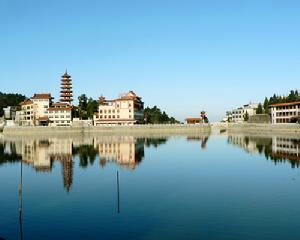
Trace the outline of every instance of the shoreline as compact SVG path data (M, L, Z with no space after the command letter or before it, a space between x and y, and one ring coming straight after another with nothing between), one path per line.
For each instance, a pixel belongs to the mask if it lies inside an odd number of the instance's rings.
M122 126L93 126L59 127L40 126L18 127L4 127L2 134L5 136L14 136L23 135L27 136L32 135L54 135L91 134L112 134L116 135L121 134L125 135L132 134L145 134L149 135L154 134L188 134L209 133L213 133L214 131L232 133L265 134L287 134L300 135L300 124L273 124L233 123L214 123L210 124L197 125L175 124L162 124L144 125Z
M289 123L283 124L274 124L268 123L270 124L258 123L215 123L213 124L212 125L212 129L218 129L221 131L226 131L229 133L242 133L263 134L295 134L300 136L300 124L293 124Z
M159 133L176 134L211 133L211 125L207 124L203 125L194 125L172 124L155 124L153 125L144 125L122 126L98 126L64 127L51 127L47 126L45 127L41 126L17 127L4 127L2 135L6 136L27 135L54 135L77 134L152 134Z

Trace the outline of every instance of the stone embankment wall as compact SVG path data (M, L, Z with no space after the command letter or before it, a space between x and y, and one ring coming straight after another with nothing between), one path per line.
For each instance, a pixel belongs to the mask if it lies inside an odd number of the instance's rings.
M289 124L291 123L285 124L269 124L249 123L239 123L241 124L233 123L222 123L224 124L219 123L221 124L216 124L212 127L217 128L221 130L228 130L228 132L234 132L255 133L278 133L287 134L291 133L300 135L300 124Z
M203 133L210 133L211 129L210 125L206 124L200 125L171 124L158 124L156 125L144 125L122 126L102 126L96 127L92 126L76 127L44 127L40 126L32 127L5 127L3 131L3 135L9 135L13 136L20 135L45 135L76 134L80 133L89 134L94 134L92 133L101 134L130 134L139 133L143 134L162 133L182 134Z

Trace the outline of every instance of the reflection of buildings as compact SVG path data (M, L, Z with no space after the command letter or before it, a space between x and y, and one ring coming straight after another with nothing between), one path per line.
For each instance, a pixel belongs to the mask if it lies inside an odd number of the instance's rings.
M201 149L205 149L206 147L206 146L209 136L187 136L187 141L200 141L201 143Z
M136 165L140 163L144 156L144 141L141 139L137 139L132 136L119 136L117 137L111 137L96 139L94 143L95 148L99 149L100 161L100 165L103 166L108 162L115 162L120 165L128 168L135 169Z
M241 135L232 135L228 136L228 143L244 148L244 150L248 152L249 153L257 153L259 152L257 147L258 141L257 143L257 138ZM263 141L262 139L259 141Z
M258 137L239 135L232 135L228 137L228 143L244 148L247 152L251 153L255 153L264 154L266 158L271 160L276 163L289 161L293 168L300 166L300 138L282 137L276 137L278 136L270 137Z
M66 139L50 138L46 140L29 139L15 142L3 142L6 147L6 152L10 152L15 155L21 156L22 161L32 166L36 171L41 172L49 172L52 170L53 162L58 161L61 163L64 186L68 192L72 184L73 171L72 148L72 139Z
M150 147L152 146L156 147L167 142L167 138L163 137L149 138L139 138L131 136L112 136L90 137L85 137L83 135L72 138L65 138L51 137L42 139L24 138L11 139L8 141L0 139L0 165L6 163L11 163L21 161L33 167L38 172L51 172L55 162L60 163L64 187L68 192L71 188L73 181L74 161L78 162L79 167L84 168L92 165L97 158L103 168L108 163L113 163L129 169L134 169L141 162L144 157L144 146Z
M298 168L300 165L300 139L296 139L280 137L275 137L277 138L273 138L272 145L272 155L274 159L275 163L277 161L281 161L286 159L290 161L293 167L297 166Z

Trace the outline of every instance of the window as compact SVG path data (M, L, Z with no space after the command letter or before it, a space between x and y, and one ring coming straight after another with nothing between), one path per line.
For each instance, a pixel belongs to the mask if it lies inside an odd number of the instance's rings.
M100 110L100 113L102 113L102 110Z

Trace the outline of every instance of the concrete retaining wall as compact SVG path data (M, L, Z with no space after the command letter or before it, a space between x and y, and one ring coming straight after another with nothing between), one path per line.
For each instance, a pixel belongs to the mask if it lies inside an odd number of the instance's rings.
M300 136L300 124L289 124L291 123L285 124L257 124L251 123L235 124L231 123L229 124L223 125L228 131L233 132L243 132L248 133L246 132L255 133L283 133L290 134L288 133L299 134Z
M91 134L95 133L99 134L103 133L122 134L141 133L145 134L160 133L172 133L176 134L191 133L210 133L211 129L210 125L194 125L172 124L168 124L164 125L144 125L122 126L101 126L69 127L44 127L40 126L32 127L4 127L3 134L8 136L19 135L46 135L75 134Z

